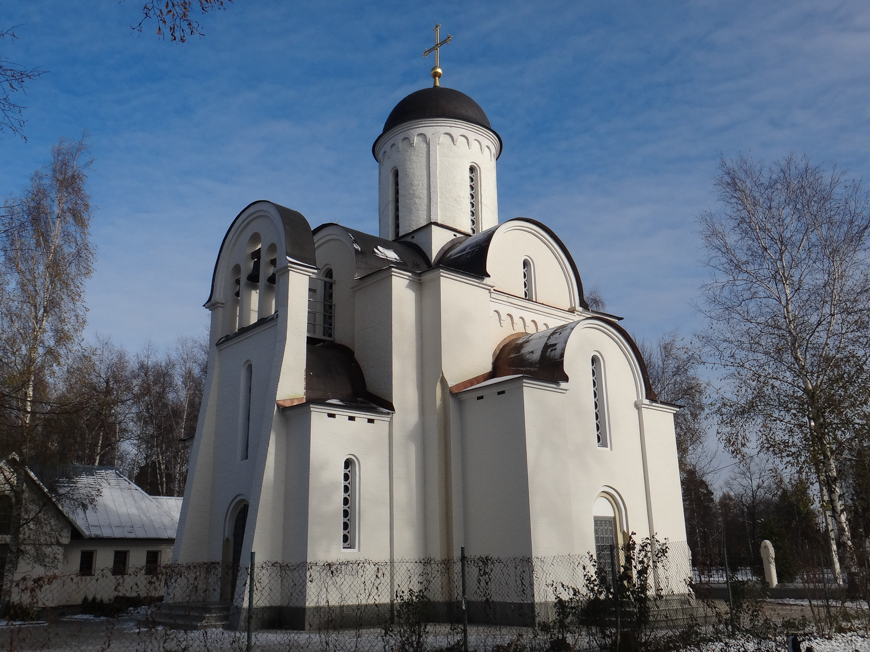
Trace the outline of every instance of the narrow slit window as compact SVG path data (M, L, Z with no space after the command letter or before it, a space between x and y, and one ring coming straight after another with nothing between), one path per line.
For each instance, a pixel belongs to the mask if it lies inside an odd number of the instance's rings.
M343 475L342 506L342 549L352 550L357 548L358 512L358 498L357 494L358 478L358 469L356 461L352 458L346 458L344 462Z
M249 456L251 424L252 375L252 365L248 364L245 368L243 376L242 398L241 411L241 429L240 460L247 460Z
M610 448L609 434L607 423L607 416L605 386L601 360L597 355L592 357L591 362L592 386L592 393L594 413L594 422L598 447L603 448Z
M534 301L536 297L534 273L534 267L532 261L527 257L523 262L522 272L523 276L523 297Z
M323 305L323 336L327 338L334 338L334 277L332 269L328 269L323 273L326 280L323 285L324 304Z
M400 196L399 189L399 172L397 168L393 172L392 188L393 200L393 206L394 212L393 216L394 226L394 239L398 238L400 234L400 219L399 200Z
M229 310L228 327L228 334L236 331L243 325L240 323L241 309L241 266L237 264L233 268L231 274L232 280L230 284L231 295L228 301Z
M470 166L469 171L469 198L470 220L470 231L472 235L478 233L478 207L479 185L479 176L478 169L474 166Z

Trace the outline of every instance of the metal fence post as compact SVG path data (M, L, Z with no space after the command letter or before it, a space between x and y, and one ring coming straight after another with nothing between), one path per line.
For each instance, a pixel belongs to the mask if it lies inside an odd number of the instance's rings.
M465 548L463 545L460 550L461 580L462 601L463 623L463 652L468 652L468 619L467 606L466 583L466 563Z
M253 614L254 588L255 552L252 549L250 560L248 584L249 582L247 621L247 641L246 652L252 652L253 646L252 618Z

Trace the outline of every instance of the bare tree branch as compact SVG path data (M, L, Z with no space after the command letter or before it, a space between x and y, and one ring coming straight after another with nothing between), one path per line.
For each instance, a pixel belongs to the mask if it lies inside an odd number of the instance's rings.
M0 132L6 130L21 137L26 141L23 131L25 123L23 116L23 106L18 103L15 94L19 92L26 94L26 84L31 81L48 72L37 67L29 69L15 63L0 53ZM0 29L0 40L5 39L13 40L17 38L14 32L15 27Z
M203 15L212 11L224 9L226 4L233 0L147 0L142 10L143 16L139 23L133 28L142 33L145 22L154 19L157 23L157 35L164 39L168 37L170 41L184 43L188 37L197 36L203 36L202 26L192 15L198 8L198 13Z

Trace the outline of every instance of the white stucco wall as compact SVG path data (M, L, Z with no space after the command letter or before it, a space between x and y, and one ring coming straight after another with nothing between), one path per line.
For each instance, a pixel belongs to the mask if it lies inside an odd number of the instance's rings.
M523 298L523 260L527 258L533 262L535 295L536 302L565 310L576 310L579 306L579 291L568 260L556 242L540 228L528 222L518 220L508 222L501 226L492 239L487 260L487 270L490 275L488 282L500 291Z
M381 560L390 558L391 507L390 488L389 416L328 406L316 405L311 407L311 441L310 452L308 556L310 560L372 559ZM344 460L352 456L358 463L358 514L356 547L352 550L342 549L342 477Z
M481 390L467 390L459 395L461 413L464 501L464 544L468 555L491 555L497 557L525 557L533 554L531 529L530 498L527 451L525 440L525 416L521 382L495 383Z

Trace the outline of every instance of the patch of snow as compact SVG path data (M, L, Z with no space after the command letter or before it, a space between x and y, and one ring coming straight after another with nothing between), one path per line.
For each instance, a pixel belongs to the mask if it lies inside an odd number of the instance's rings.
M375 247L374 252L373 252L375 256L388 260L392 262L402 262L402 259L392 250L379 245Z
M354 237L350 232L346 232L351 240L353 246L356 251L362 251L362 249Z
M811 647L814 652L870 652L870 639L855 633L836 634L830 638L812 637L801 640L801 649L805 652ZM740 637L716 642L708 643L700 647L701 652L731 652L735 650L745 650L779 652L785 649L784 641L762 641Z
M23 627L44 626L48 624L46 621L11 621L8 620L4 621L0 621L0 627L14 627L19 628Z

